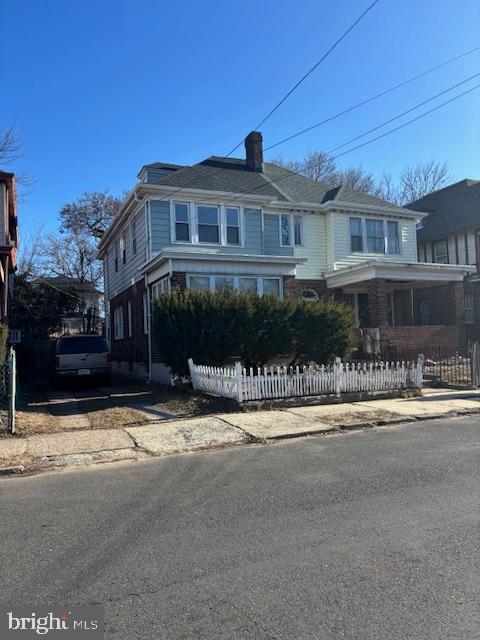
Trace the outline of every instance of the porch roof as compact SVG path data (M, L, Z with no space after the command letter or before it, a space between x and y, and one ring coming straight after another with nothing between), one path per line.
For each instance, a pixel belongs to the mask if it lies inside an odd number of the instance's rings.
M431 263L372 260L326 273L325 277L328 288L338 288L353 285L357 285L378 278L396 283L400 286L408 286L412 287L440 285L450 282L461 282L465 276L475 271L476 267L472 265L455 265Z

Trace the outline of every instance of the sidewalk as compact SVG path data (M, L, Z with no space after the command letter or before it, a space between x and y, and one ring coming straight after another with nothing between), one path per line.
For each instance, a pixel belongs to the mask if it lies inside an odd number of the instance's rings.
M79 464L141 459L146 457L256 443L266 443L278 439L346 431L355 429L480 412L480 390L465 391L426 389L422 398L375 400L353 403L306 406L267 411L226 413L206 417L164 420L139 426L111 429L77 429L55 433L32 435L24 438L12 436L0 438L0 474L4 475Z

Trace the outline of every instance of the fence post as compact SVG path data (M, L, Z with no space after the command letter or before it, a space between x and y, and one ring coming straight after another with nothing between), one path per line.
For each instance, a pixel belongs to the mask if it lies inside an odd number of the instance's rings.
M337 357L335 358L334 369L335 392L337 397L340 397L341 393L341 383L342 369L342 365L341 358Z
M242 378L242 366L240 362L236 362L235 365L235 374L237 389L237 399L240 404L243 402Z
M417 366L417 378L416 382L418 388L422 388L423 384L423 378L424 358L424 354L420 354L418 355Z
M190 375L193 388L195 391L197 388L196 383L195 366L192 358L189 358L187 362L189 367Z
M11 434L15 433L15 410L16 388L16 355L13 348L11 346L8 357L8 387L9 395L8 400L9 404L8 427Z

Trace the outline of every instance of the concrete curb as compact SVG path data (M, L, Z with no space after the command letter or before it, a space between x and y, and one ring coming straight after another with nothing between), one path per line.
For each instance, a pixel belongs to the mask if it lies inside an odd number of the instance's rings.
M139 460L191 452L215 450L240 446L238 443L230 445L228 443L207 448L179 450L166 453L158 453L147 450L125 429L119 429L129 436L133 446L126 448L118 448L95 451L56 454L39 456L32 456L29 461L24 464L13 464L0 468L0 477L16 476L28 473L74 466L133 460ZM247 440L241 445L259 444L266 445L277 441L314 436L333 435L381 427L385 427L416 422L422 422L444 418L457 417L480 414L480 409L456 409L443 413L424 415L407 415L396 418L389 418L351 424L346 425L336 424L326 429L324 424L317 430L305 431L301 430L290 433L261 438L254 436L244 429L229 423L225 418L217 418L227 425L237 429L245 434ZM190 418L181 421L187 422ZM26 440L29 438L20 438Z

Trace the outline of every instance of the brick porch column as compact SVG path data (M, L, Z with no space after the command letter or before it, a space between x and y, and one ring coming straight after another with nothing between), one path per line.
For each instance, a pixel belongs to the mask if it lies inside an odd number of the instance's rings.
M369 323L369 327L384 327L388 326L387 294L386 287L386 279L376 278L367 282L368 303Z
M179 289L180 292L184 292L186 289L186 272L173 272L171 276L170 285L171 289L175 288Z

